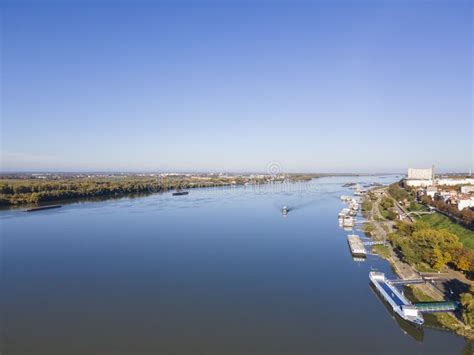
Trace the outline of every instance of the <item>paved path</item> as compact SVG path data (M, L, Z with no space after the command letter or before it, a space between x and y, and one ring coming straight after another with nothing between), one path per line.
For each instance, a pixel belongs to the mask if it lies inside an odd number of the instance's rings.
M382 197L388 196L386 188L377 189L377 200L372 203L372 210L367 219L373 224L375 229L373 235L374 239L383 240L387 240L387 234L386 230L388 229L389 233L393 232L394 228L394 221L384 220L380 212L379 206ZM397 275L403 279L417 279L422 277L412 266L402 261L391 248L388 260L392 265ZM443 291L439 289L432 284L428 283L424 284L420 284L416 286L426 294L436 300L443 300L444 296ZM395 204L399 205L397 201L392 198Z
M374 231L373 235L374 239L383 240L387 240L387 234L386 230L393 232L394 221L384 220L380 213L379 206L382 197L388 195L386 187L379 189L375 189L380 193L376 193L377 199L373 201L372 208L367 218L374 226ZM393 267L396 274L402 279L416 279L421 278L421 274L417 272L414 268L400 259L391 247L388 260ZM446 290L438 289L434 284L428 283L413 285L410 287L415 287L436 301L441 301L445 300L443 292ZM465 325L452 313L450 312L451 317L454 319L461 328L465 329ZM393 199L397 207L403 211L402 207ZM460 279L453 275L449 275L455 279ZM408 217L410 221L414 220L410 217ZM451 273L456 273L452 269Z

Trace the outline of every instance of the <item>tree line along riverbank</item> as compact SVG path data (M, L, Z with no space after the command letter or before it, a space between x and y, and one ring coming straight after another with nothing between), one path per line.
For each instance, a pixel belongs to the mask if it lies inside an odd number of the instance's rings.
M250 184L259 184L288 181L292 182L307 181L320 176L314 175L292 174L294 175L268 176L187 176L183 175L160 177L139 176L87 177L68 177L44 179L30 178L13 179L9 178L0 179L0 206L7 206L38 205L53 202L89 198L99 198L116 197L134 194L145 194L161 192L178 189L187 189L207 187L215 187Z
M449 314L441 313L430 316L442 326L470 339L474 339L474 289L472 280L474 276L474 232L453 221L447 217L438 213L426 214L421 214L410 219L405 218L402 222L398 217L401 208L405 208L410 211L423 211L427 210L424 206L416 202L414 192L403 188L398 184L393 184L387 188L374 190L365 196L362 205L362 211L368 221L364 226L364 231L375 238L387 240L389 244L373 251L390 262L400 277L405 278L419 277L420 272L442 272L447 278L440 287L429 284L411 286L409 294L413 301L431 301L446 298L459 302L461 306L460 311L455 314ZM399 205L399 201L405 201L403 206Z

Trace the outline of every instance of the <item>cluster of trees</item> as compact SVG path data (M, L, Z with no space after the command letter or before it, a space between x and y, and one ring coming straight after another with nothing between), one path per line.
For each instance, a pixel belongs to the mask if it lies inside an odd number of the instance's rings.
M202 187L210 187L234 185L240 185L248 182L255 184L268 182L268 178L262 177L230 176L195 176L182 176L154 177L139 176L121 177L85 177L41 180L37 179L0 179L0 206L8 206L28 204L38 204L46 202L85 198L99 198L135 194L145 194L166 191L176 189L182 189ZM305 181L311 179L311 175L291 175L287 177L292 181Z
M465 323L471 327L474 327L474 286L471 286L470 290L468 292L461 294L461 300L460 298L462 308L462 312L463 318Z
M394 183L390 185L389 184L388 190L389 194L395 199L398 201L403 201L410 198L411 197L409 192L403 188L401 187L400 183Z
M52 180L40 181L36 179L6 180L0 182L0 206L6 206L26 204L38 204L44 202L83 198L91 198L160 192L180 188L216 186L228 185L231 181L217 178L201 181L194 181L189 178L172 177L168 178L130 177L132 178L82 178L58 180Z
M468 208L466 208L461 211L458 210L457 206L453 205L454 204L447 203L443 200L434 200L429 196L424 196L421 198L421 202L426 205L429 205L457 219L461 223L470 229L474 230L474 211Z
M395 220L397 218L397 214L394 210L394 202L391 198L387 197L383 197L379 205L380 207L380 212L384 218L391 220Z
M364 233L368 236L371 236L375 229L374 225L371 223L364 223L363 225L363 229Z
M372 206L373 204L371 200L365 197L361 205L361 209L364 216L368 216L366 215L372 210Z
M402 186L402 182L397 182L399 183L394 183L389 186L388 191L393 198L400 202L410 211L421 211L424 209L423 206L418 203L417 204L416 191L408 186Z
M143 180L139 179L131 180L109 180L70 179L63 181L40 181L32 180L0 181L0 205L4 205L37 204L43 202L81 198L112 196L127 194L145 193L158 192L167 189L167 185L161 181L153 180Z
M413 265L422 270L440 270L448 265L454 268L464 272L472 273L474 266L474 252L464 247L457 235L444 229L439 230L430 228L428 224L421 221L412 224L403 222L397 222L397 232L390 234L389 239L392 244L402 255L405 261Z
M448 203L441 199L437 199L433 200L430 196L425 195L421 197L421 205L416 202L416 193L414 189L407 186L402 187L401 182L395 183L389 186L388 190L392 197L399 201L407 200L409 204L408 210L413 211L418 211L423 209L423 205L428 205L434 207L443 212L453 217L470 229L474 230L474 211L468 208L461 211L455 205ZM451 189L460 191L461 185L456 186L450 186Z

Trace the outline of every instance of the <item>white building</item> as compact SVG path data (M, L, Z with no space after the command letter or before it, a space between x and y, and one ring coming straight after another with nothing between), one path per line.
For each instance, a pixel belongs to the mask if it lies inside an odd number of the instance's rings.
M458 208L461 212L464 208L467 208L474 207L474 197L469 197L471 198L463 198L458 200Z
M434 172L434 167L429 169L424 169L408 168L408 175L405 181L407 186L416 187L427 187L437 185L451 186L462 185L474 185L474 178L442 178L436 179Z
M408 179L419 180L428 180L433 179L433 168L427 169L421 169L409 168L408 171Z
M474 192L474 186L470 185L472 186L461 186L461 193L467 194L470 193Z
M457 195L456 191L440 191L439 194L442 200L445 201L453 199L457 197Z
M406 179L405 183L406 181L407 186L414 187L424 187L433 186L433 180L415 179L410 179L412 180Z
M433 180L434 182L434 168L426 169L422 169L408 168L408 176L406 180L406 185L413 187L426 187L434 185Z
M434 186L428 186L426 189L426 195L431 197L433 200L435 195L438 191L438 188Z
M441 178L443 179L439 179L436 181L437 185L455 186L456 185L474 185L474 178Z

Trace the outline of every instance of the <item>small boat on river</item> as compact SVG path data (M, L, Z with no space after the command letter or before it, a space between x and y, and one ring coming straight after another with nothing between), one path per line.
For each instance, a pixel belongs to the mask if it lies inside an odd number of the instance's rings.
M173 196L178 196L187 195L190 193L187 191L177 191L172 193Z
M25 212L33 212L45 210L49 209L53 209L62 207L62 205L45 205L47 206L42 206L30 208L26 209Z

